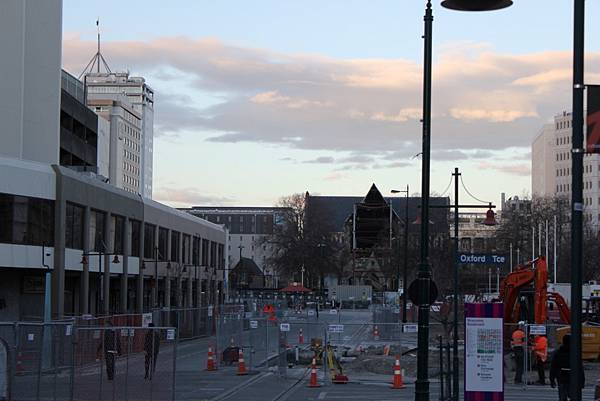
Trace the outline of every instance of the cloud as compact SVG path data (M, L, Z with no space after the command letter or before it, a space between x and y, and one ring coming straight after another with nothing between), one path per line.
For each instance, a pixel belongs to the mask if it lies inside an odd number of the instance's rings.
M199 189L191 187L178 188L174 187L161 186L153 190L153 199L169 204L175 207L184 207L204 205L226 205L234 203L235 199L225 197L208 195Z
M511 164L495 163L483 162L478 164L478 168L484 170L492 170L503 173L511 175L524 176L529 176L531 173L531 165L523 163L517 164Z
M360 152L375 160L395 155L394 161L407 161L421 150L421 108L419 103L422 96L422 66L415 61L399 59L341 59L319 55L291 54L229 44L214 38L163 37L145 41L105 42L102 50L113 70L125 65L137 73L143 73L151 86L160 79L161 91L157 91L155 107L156 135L175 135L182 132L194 132L211 142L228 143L248 142L281 145L288 148L347 153ZM473 158L476 151L498 151L513 148L528 148L539 128L553 116L570 105L570 76L571 56L569 52L545 52L515 55L496 53L492 47L467 42L446 46L438 51L433 71L432 114L432 152L443 151L446 157ZM95 50L95 43L67 33L63 41L64 66L71 71L80 72ZM593 76L600 74L600 54L589 51L586 55L586 72ZM208 102L197 101L207 97L212 99ZM337 156L336 163L346 163Z
M332 157L326 156L322 156L311 160L304 161L303 163L314 164L330 164L335 162L335 159Z

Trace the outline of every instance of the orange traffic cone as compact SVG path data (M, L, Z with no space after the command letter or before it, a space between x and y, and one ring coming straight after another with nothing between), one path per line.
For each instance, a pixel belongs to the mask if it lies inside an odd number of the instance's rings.
M212 349L212 347L209 347L208 349L207 366L206 370L209 371L215 371L218 369L217 368L215 364L214 357Z
M237 375L247 375L248 373L245 367L244 357L243 356L243 352L241 348L240 348L239 352L238 365Z
M379 330L377 325L375 325L373 329L373 336L375 340L379 340Z
M317 382L316 360L315 357L314 359L313 357L312 362L311 371L309 384L308 387L311 388L317 388L322 386Z
M304 344L304 341L303 330L301 327L299 330L299 341L298 339L299 344Z
M393 389L401 389L405 388L403 381L400 364L400 358L401 357L397 356L396 357L394 368L393 385L390 387Z

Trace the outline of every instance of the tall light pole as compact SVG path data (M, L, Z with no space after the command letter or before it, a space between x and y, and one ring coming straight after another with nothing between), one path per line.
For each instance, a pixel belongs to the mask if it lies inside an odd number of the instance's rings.
M407 275L408 265L408 220L409 198L409 185L407 185L405 190L391 190L391 193L406 193L405 208L404 238L404 254L403 283L403 287L402 300L403 304L402 317L402 322L407 323L407 283L408 279ZM397 287L397 292L399 289L399 264L398 262L396 275L398 284Z
M578 401L582 400L581 385L581 355L582 349L581 340L582 278L583 230L582 221L583 199L583 158L584 90L584 34L585 0L574 0L574 31L572 111L573 115L572 134L572 188L571 249L571 308L572 312L571 327L571 342L570 365L571 369L570 382L570 393L573 401Z
M415 401L429 401L428 361L429 353L429 321L431 270L428 258L429 234L428 230L430 186L430 153L431 131L431 93L432 59L432 33L433 17L431 1L427 0L424 20L424 64L422 134L422 179L421 202L421 246L419 270L418 276L419 304L418 330L417 377L415 388ZM444 0L441 5L447 8L464 11L484 11L500 9L512 5L512 0Z

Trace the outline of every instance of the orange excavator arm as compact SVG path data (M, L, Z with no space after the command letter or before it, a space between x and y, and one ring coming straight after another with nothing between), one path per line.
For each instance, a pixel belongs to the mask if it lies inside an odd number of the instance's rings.
M545 258L540 256L536 261L534 269L535 273L534 284L535 291L534 296L534 316L536 324L545 324L547 319L547 301L548 297L547 290L548 272Z
M559 293L550 292L548 293L549 299L555 303L559 309L559 313L562 321L567 324L570 324L571 320L570 319L570 311L565 300Z
M516 304L519 294L521 288L530 284L535 280L535 271L532 267L535 261L534 261L518 266L516 270L508 274L501 284L500 299L504 304L504 319L506 323L513 323L517 320L514 315Z

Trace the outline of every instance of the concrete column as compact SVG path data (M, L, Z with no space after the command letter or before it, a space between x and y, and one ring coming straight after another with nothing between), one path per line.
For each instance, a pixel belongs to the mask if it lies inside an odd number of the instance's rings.
M122 271L120 283L120 313L126 313L129 311L128 302L128 257L130 253L130 243L131 245L130 233L129 218L125 216L123 226L123 250Z
M139 270L137 278L136 305L136 313L144 313L144 306L143 302L144 298L144 275L145 271L142 267L144 259L144 222L142 221L140 225L140 241ZM141 205L142 209L144 206L142 203Z
M187 294L185 303L185 307L188 308L192 308L193 306L193 274L192 270L193 268L192 266L188 266L187 288Z
M103 264L102 268L103 274L102 281L103 279L103 295L104 301L102 313L107 314L111 313L110 302L110 279L111 261L113 256L105 254L103 256ZM102 249L106 253L112 253L113 247L112 248L111 221L111 213L107 211L105 215L103 239L106 249Z
M183 234L179 232L178 237L178 252L179 258L178 262L180 263L179 268L177 279L177 290L176 297L177 307L183 307L182 286L182 279L183 281L182 272L185 261L184 255L182 254L183 246Z
M63 192L63 177L58 166L54 165L51 167L55 170L56 178L56 192L54 224L54 268L52 271L52 296L51 304L53 317L60 319L64 318L64 301L65 279L65 231L66 203Z
M165 307L170 308L171 306L171 284L170 269L168 269L166 274L165 281Z
M80 308L82 314L90 314L89 301L90 296L89 291L89 267L90 257L86 256L87 263L83 263L83 270L81 276L81 283ZM90 250L90 226L91 210L89 206L86 206L84 210L83 223L83 253L88 253Z

